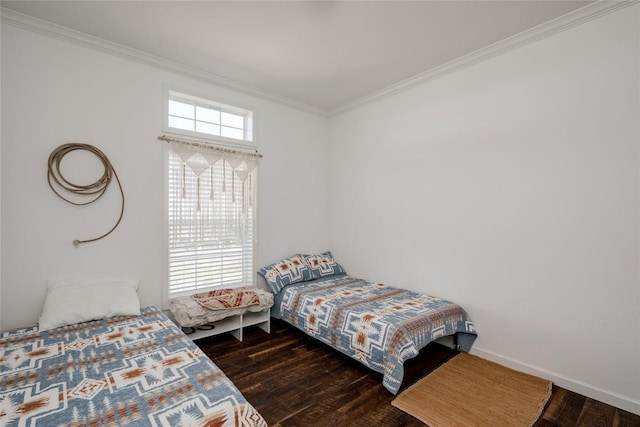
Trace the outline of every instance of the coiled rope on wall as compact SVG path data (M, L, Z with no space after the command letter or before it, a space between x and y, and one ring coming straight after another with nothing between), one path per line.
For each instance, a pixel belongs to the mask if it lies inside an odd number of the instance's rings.
M125 200L124 194L121 183L113 166L105 154L98 148L89 144L79 143L68 143L60 146L53 150L48 159L48 174L47 178L49 186L58 197L71 204L77 206L85 206L94 203L104 195L108 188L113 178L115 178L119 188L121 197L121 208L119 217L116 223L109 231L98 237L92 239L80 240L75 239L72 243L76 246L82 243L87 243L97 241L111 234L120 223L123 217ZM85 185L74 184L65 178L60 171L60 165L64 156L76 150L82 150L87 151L94 155L100 160L104 167L104 171L101 177L93 183ZM63 196L54 186L52 180L60 188L75 195L92 197L89 201L83 202L75 202Z

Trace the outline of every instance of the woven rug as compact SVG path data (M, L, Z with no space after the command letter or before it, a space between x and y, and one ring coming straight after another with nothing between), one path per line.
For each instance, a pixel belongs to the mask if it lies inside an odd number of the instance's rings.
M460 353L426 376L402 392L393 400L392 405L422 421L431 427L489 426L514 427L532 426L541 415L546 403L551 396L552 382L510 369L498 364L464 353Z

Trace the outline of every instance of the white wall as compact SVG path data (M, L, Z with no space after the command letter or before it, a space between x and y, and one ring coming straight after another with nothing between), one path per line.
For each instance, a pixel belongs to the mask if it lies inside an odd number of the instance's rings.
M559 385L640 413L639 236L638 9L636 5L378 102L328 120L319 117L7 25L2 25L1 238L2 328L34 324L43 305L46 278L120 276L140 278L142 303L160 305L165 268L162 144L155 139L161 130L162 84L201 90L203 94L256 106L259 112L259 149L264 155L260 170L258 265L298 252L331 249L351 274L440 295L458 302L469 311L480 333L475 353L552 379ZM72 141L97 145L108 155L122 179L127 199L124 221L109 238L75 249L70 241L106 231L117 216L117 194L114 190L94 207L74 208L56 198L46 184L46 159L55 146Z
M264 156L259 171L259 226L257 263L261 266L301 250L314 251L327 249L327 150L328 127L326 118L257 99L121 58L47 37L8 25L2 25L2 144L1 172L2 198L2 241L2 327L9 328L32 324L37 320L45 297L46 278L123 276L141 279L140 296L143 304L161 305L166 266L164 243L164 143L160 143L163 84L189 89L213 98L258 107L258 148ZM47 185L47 158L54 148L67 142L85 142L101 148L112 162L122 182L126 198L125 214L120 226L105 239L77 247L72 246L72 240L95 237L108 230L119 216L119 195L115 183L104 198L91 207L75 208L57 198ZM65 158L67 173L91 175L79 170L95 158L87 154L88 163L80 158ZM103 172L97 165L96 175Z
M468 310L479 332L474 353L554 380L559 385L640 414L639 139L639 5L635 5L508 53L333 118L331 122L331 249L351 274L437 295L458 302Z

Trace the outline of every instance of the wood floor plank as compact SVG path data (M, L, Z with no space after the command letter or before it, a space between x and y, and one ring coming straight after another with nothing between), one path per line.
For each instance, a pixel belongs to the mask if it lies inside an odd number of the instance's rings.
M254 327L245 329L243 343L228 335L220 335L197 341L199 346L225 373L272 427L328 426L353 427L421 427L423 423L391 405L394 396L382 386L382 375L319 342L314 342L308 350L306 335L286 324L272 319L271 334ZM640 427L640 417L555 386L551 398L535 427ZM415 358L405 362L405 377L401 390L418 380L456 354L452 349L436 344L430 344Z
M589 398L586 399L576 425L589 426L614 426L614 423L616 408L606 405L602 405L601 403Z
M613 427L640 427L640 417L625 411L618 409L617 408L614 419Z
M559 415L562 411L562 406L564 403L564 399L568 392L567 390L559 388L554 385L552 389L552 396L547 404L543 418L549 422L554 423L557 419Z

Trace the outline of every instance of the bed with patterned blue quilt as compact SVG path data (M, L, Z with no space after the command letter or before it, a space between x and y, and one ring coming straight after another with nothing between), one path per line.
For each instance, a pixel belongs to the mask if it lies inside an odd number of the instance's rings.
M454 336L458 350L469 352L477 335L473 323L463 308L447 300L352 277L346 274L341 266L335 262L329 251L319 255L297 255L263 268L258 272L264 276L275 297L272 316L283 320L322 342L359 361L373 370L383 374L383 386L395 395L399 391L404 375L404 362L418 355L419 351L429 343L444 336Z
M266 422L218 367L161 311L153 307L146 307L136 316L118 316L42 330L36 327L6 332L0 335L0 425L7 426L238 426L267 426Z

